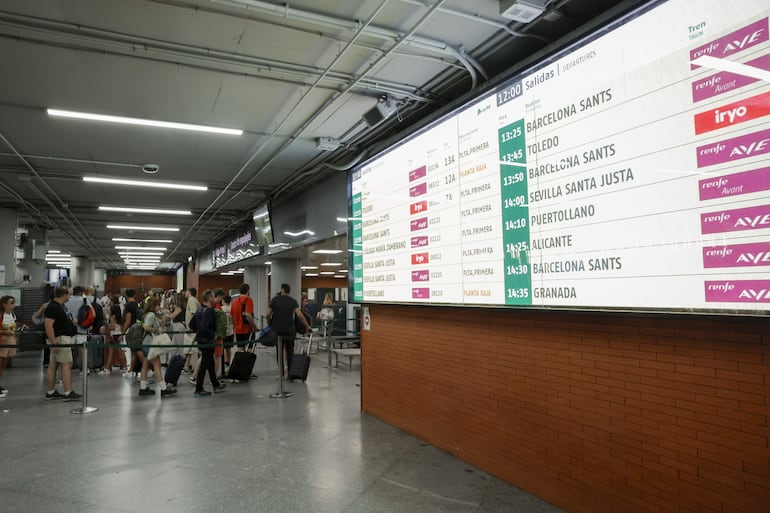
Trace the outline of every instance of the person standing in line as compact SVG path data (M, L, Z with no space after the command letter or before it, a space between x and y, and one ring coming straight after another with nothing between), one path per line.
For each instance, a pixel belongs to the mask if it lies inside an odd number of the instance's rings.
M284 357L286 369L290 367L294 349L295 327L295 317L301 320L302 324L306 327L307 332L312 332L312 327L307 321L299 305L295 299L289 295L291 290L288 284L282 283L279 294L272 299L267 309L266 314L272 328L282 338L284 351ZM285 371L280 369L282 373Z
M191 320L201 305L197 298L197 288L191 287L185 291L186 308L185 309L185 325L189 327ZM190 346L185 348L184 352L186 356L184 366L183 373L189 373L193 372L191 362L192 356L195 350L194 345L196 335L193 333L185 335L185 345Z
M71 338L75 333L75 327L63 305L69 300L69 289L65 287L58 287L55 291L55 299L49 303L45 313L45 330L48 344L51 345L50 363L46 373L47 389L45 400L63 399L65 401L72 401L80 399L81 395L72 390L71 370L72 366L72 352L70 347L57 347L57 345L71 344ZM56 375L59 364L63 367L61 372L64 394L59 393L55 388Z
M168 389L162 374L160 355L167 352L172 348L166 347L157 347L153 346L152 339L153 335L161 334L163 330L158 314L160 303L160 299L156 297L152 297L147 303L145 307L143 319L144 328L146 332L144 346L150 346L149 351L143 363L141 371L140 382L139 396L155 395L155 390L148 388L147 377L150 366L152 366L155 374L155 378L158 383L161 390L161 396L165 397L176 393L176 389Z
M207 371L215 393L223 391L227 385L217 380L214 363L214 346L216 330L216 314L214 308L217 301L221 300L221 297L216 296L210 289L203 292L203 298L204 306L201 310L196 321L196 341L199 345L200 353L200 365L198 371L196 386L194 397L202 397L210 395L212 393L203 389L203 385Z
M122 332L123 318L119 302L119 298L116 294L107 304L104 310L108 315L106 341L110 344L117 345L121 343L122 337ZM126 361L124 351L119 347L108 347L105 352L106 354L104 367L99 374L111 374L113 362L119 365L122 371L126 371Z
M234 344L234 325L231 310L232 299L230 295L225 295L223 298L221 308L226 315L227 321L227 326L226 335L224 341L224 366L222 375L226 376L229 370L229 366L231 359L231 349Z
M74 286L70 297L64 305L66 311L75 324L76 330L76 334L74 338L73 343L79 346L77 349L80 355L79 361L83 362L83 355L85 344L87 340L87 334L88 330L77 325L77 319L80 308L83 304L85 298L85 287L81 286Z
M141 322L141 318L139 305L135 298L135 289L126 289L126 302L123 320L122 333L125 333L131 325L137 322ZM123 375L130 378L133 370L143 364L145 357L141 347L135 348L131 346L131 360L128 366L128 371Z
M8 362L16 353L16 347L4 347L4 345L16 345L17 341L16 332L16 317L14 313L15 303L15 297L7 295L0 298L0 308L2 308L2 320L0 346L0 380L3 375ZM9 392L0 385L0 398L6 397Z
M244 283L239 287L240 295L233 300L231 307L231 313L233 321L235 341L239 351L244 351L249 340L252 332L258 330L254 315L254 303L250 296L250 289L249 285Z
M44 302L32 316L32 321L34 325L39 326L43 329L43 335L44 331L45 312L50 302L54 300L54 296L55 288L48 284L44 288L44 294L46 298L46 302ZM46 343L43 349L43 369L47 369L50 359L50 349Z

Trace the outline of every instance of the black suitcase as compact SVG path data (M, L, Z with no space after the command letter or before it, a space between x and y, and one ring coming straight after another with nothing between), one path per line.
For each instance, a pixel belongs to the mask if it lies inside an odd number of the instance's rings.
M306 353L301 352L298 354L294 354L291 359L291 364L288 370L288 380L291 381L299 379L305 382L308 375L310 364L310 360L309 351L312 340L312 333L308 340Z
M177 383L181 375L181 373L184 367L185 357L181 355L175 355L169 360L165 373L165 377L164 379L166 383L176 386Z
M234 354L233 359L229 367L228 378L232 380L245 382L254 377L252 374L257 357L256 353L249 351L239 351Z
M102 369L104 362L103 358L104 356L104 339L103 335L96 335L92 334L88 336L87 342L88 360L87 362L89 369Z

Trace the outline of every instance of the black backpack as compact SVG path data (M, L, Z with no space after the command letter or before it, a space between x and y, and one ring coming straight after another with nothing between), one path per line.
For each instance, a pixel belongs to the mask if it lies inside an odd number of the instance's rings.
M93 325L93 329L98 332L105 324L103 309L100 303L97 302L95 297L92 304L94 311L95 316Z

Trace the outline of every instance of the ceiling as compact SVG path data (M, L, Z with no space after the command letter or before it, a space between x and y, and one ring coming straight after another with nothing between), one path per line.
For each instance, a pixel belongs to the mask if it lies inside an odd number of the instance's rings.
M167 239L162 268L169 268L230 232L268 198L289 198L378 151L397 134L566 35L603 15L619 2L608 0L542 0L549 8L528 25L501 17L498 0L337 0L330 2L295 0L288 5L251 0L3 0L0 11L0 206L19 210L19 225L46 227L49 248L94 259L97 268L125 268L112 238ZM237 136L50 117L48 108L239 129L244 132ZM208 186L206 191L184 191L84 182L83 176ZM394 116L371 128L361 116L387 97L398 108ZM140 208L183 209L193 213L186 216L98 211L99 205ZM178 233L107 229L107 224L178 227ZM333 138L339 146L331 151L316 148L318 138ZM157 164L159 172L151 175L142 171L145 164Z

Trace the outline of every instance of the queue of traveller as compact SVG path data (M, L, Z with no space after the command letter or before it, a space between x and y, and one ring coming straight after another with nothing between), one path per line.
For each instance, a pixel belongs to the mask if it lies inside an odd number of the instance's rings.
M45 400L78 401L82 396L72 389L72 371L75 360L81 361L85 342L102 339L103 349L97 346L104 365L94 371L101 375L110 375L117 366L125 377L134 378L139 384L139 396L155 395L148 378L151 371L163 398L174 395L179 374L191 374L190 383L195 385L194 397L204 397L212 394L203 387L207 373L214 394L227 388L221 377L228 374L229 363L237 358L230 350L234 345L238 352L244 352L259 328L254 315L254 305L248 284L242 284L237 298L232 298L220 288L204 291L199 303L195 287L181 292L152 293L139 301L134 289L127 289L124 296L107 294L98 300L94 296L94 289L77 286L72 289L61 287L49 290L50 297L33 316L33 322L44 325L47 348L45 360L47 389ZM289 286L282 284L281 293L270 304L267 319L271 319L290 343L291 320L299 305L288 296ZM294 344L286 343L287 368L290 361ZM61 377L62 392L56 390L57 374ZM313 330L303 314L301 320L307 330ZM192 355L199 352L196 369L192 365ZM0 378L5 362L0 359ZM130 349L128 358L124 349L127 345ZM167 367L165 378L162 367Z

